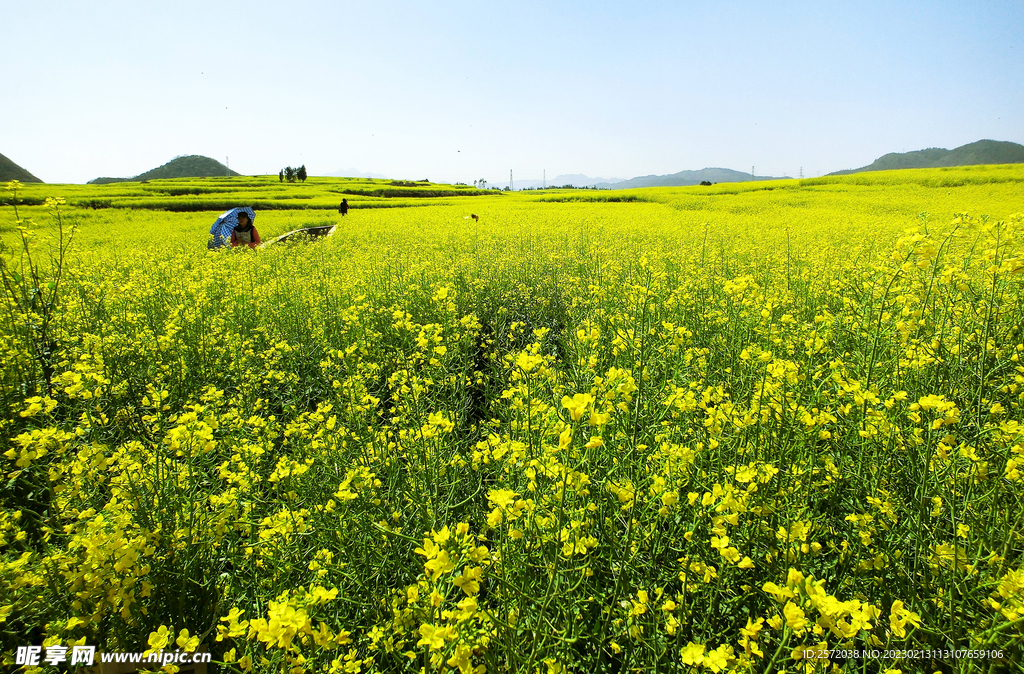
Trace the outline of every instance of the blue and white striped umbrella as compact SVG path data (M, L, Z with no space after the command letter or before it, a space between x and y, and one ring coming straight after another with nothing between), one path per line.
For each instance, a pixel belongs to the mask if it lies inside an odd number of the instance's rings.
M255 214L252 208L248 207L239 207L231 209L220 215L211 227L210 234L214 237L214 241L219 241L221 246L229 240L232 232L238 224L238 215L243 212L249 217L250 223L254 224Z

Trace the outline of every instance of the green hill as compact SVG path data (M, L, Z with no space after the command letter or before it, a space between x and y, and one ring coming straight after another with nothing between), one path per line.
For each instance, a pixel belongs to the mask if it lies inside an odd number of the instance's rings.
M1024 163L1024 145L1005 141L982 140L950 150L939 148L931 148L903 153L890 153L878 158L870 165L860 168L834 172L829 175L845 175L859 172L913 168L935 168L967 165Z
M25 183L42 183L42 181L0 153L0 181L5 182L15 180Z
M236 176L240 175L214 159L197 155L178 157L159 167L146 172L132 178L115 178L103 177L92 180L87 184L105 184L130 181L142 181L158 179Z

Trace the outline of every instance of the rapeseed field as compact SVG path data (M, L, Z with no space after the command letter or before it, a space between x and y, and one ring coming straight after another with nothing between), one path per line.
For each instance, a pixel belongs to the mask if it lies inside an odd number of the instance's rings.
M8 666L18 646L94 644L99 651L206 650L220 672L830 672L1007 671L1024 666L1024 422L1024 167L1004 166L876 173L809 180L624 191L554 190L525 193L353 193L347 217L334 213L345 183L326 179L289 187L268 179L221 179L207 202L192 180L140 186L8 186L2 216L0 483L0 638ZM207 231L222 206L270 203L269 189L290 204L308 195L311 207L257 208L256 226L264 240L298 227L338 223L338 233L319 242L207 251Z

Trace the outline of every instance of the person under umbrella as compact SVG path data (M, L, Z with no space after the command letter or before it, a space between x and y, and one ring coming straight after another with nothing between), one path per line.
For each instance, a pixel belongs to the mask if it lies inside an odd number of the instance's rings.
M221 214L211 227L210 232L212 238L208 247L213 249L225 246L230 242L230 246L247 245L253 249L262 242L254 225L255 214L252 208L246 207L238 207Z
M231 243L232 247L243 245L254 248L262 243L259 235L253 224L253 220L244 210L239 212L237 216L238 224L233 230L231 237Z

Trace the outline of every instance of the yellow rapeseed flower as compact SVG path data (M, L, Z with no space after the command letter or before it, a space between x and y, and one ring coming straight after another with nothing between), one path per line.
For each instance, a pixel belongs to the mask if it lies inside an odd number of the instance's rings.
M577 393L571 399L566 395L561 400L562 407L568 410L573 421L579 421L587 407L590 403L594 402L594 398L588 393Z
M684 664L698 666L703 664L704 660L705 647L704 644L695 644L691 642L684 647L680 651L681 660Z
M160 650L165 648L170 641L173 635L172 629L162 624L157 631L149 633L148 644L153 650Z
M444 647L446 639L450 636L452 630L450 626L440 627L425 623L420 626L418 631L421 636L416 646L428 646L431 651L439 650Z
M803 632L806 628L809 621L806 619L804 611L798 606L789 600L783 607L783 613L785 616L787 626L799 633Z

